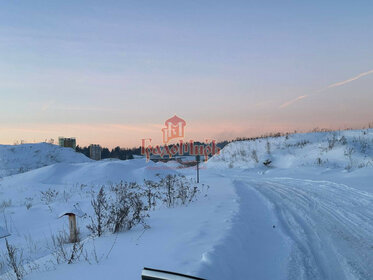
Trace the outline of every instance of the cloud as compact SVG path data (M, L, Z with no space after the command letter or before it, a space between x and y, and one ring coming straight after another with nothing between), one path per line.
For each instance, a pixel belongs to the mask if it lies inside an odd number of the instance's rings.
M290 100L286 102L279 106L281 107L278 108L284 108L298 101L308 97L310 95L305 95L301 96L298 96L297 98Z
M350 78L346 80L331 84L324 88L315 92L312 94L307 95L299 96L296 98L288 101L280 105L279 108L284 108L289 106L301 100L309 97L309 96L321 93L329 89L345 85L349 83L357 80L363 77L368 75L373 74L373 70L372 70L365 72L361 73L354 77Z

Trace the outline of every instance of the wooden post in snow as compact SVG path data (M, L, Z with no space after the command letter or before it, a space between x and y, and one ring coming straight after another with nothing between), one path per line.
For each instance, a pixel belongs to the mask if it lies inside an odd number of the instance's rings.
M74 243L78 241L78 234L76 222L76 215L72 213L70 213L68 214L69 222L70 238L69 238L71 243Z
M83 216L80 210L76 209L72 210L74 211L68 211L64 212L59 216L60 218L63 216L68 216L69 222L69 241L72 243L74 243L78 241L78 232L77 228L76 215L78 215Z

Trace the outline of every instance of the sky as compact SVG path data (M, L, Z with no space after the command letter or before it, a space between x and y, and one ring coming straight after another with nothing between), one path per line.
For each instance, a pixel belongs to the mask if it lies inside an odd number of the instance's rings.
M373 123L373 1L285 1L211 1L207 0L169 1L75 1L21 1L16 0L0 2L0 144L12 144L17 141L38 142L61 136L76 137L79 146L95 143L110 147L120 146L125 147L140 146L142 138L152 138L154 144L161 141L164 122L175 114L186 121L185 138L195 140L214 139L219 140L255 136L266 133L282 131L306 131L315 128L358 128Z

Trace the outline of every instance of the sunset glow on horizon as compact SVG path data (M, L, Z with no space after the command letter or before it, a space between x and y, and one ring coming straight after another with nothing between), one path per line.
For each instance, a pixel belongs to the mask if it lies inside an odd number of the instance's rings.
M0 122L0 144L12 144L17 141L38 142L61 136L77 138L77 144L84 146L94 143L109 147L139 147L143 138L152 138L156 144L161 143L164 121L176 114L186 121L186 138L201 142L205 139L230 140L239 137L252 137L275 132L309 131L315 128L343 129L364 127L373 122L373 16L373 3L365 2L357 5L349 1L315 1L308 3L288 1L266 1L262 2L240 1L107 1L70 1L56 2L32 1L26 2L8 1L3 3L0 12L0 95L1 99Z

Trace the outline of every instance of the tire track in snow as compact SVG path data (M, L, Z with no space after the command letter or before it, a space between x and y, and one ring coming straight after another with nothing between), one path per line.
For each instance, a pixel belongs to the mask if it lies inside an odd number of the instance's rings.
M326 181L317 181L286 178L273 178L275 179L251 180L245 180L249 185L254 188L267 198L274 206L277 215L286 233L291 237L295 244L289 266L289 278L300 279L373 279L373 195L349 187L345 185Z
M236 193L238 197L239 208L231 223L231 227L227 232L225 238L218 244L208 252L203 255L201 269L197 274L208 279L214 280L270 279L284 280L287 279L287 258L290 253L290 240L275 228L271 227L278 222L275 216L268 208L266 200L256 191L247 187L246 183L237 180L233 182Z

